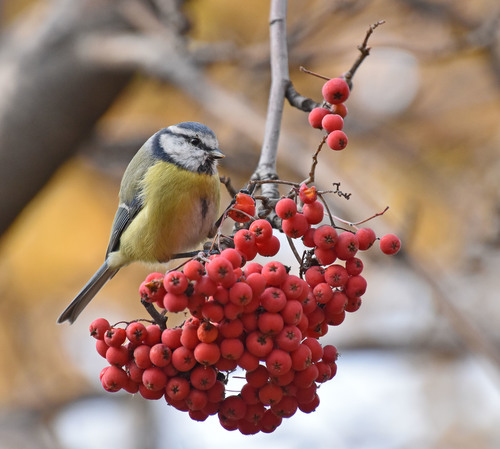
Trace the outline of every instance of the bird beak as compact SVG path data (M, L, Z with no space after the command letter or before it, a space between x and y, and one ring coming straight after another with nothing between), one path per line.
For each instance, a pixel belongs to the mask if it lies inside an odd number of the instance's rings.
M210 152L211 157L215 159L221 159L225 157L225 153L224 155L220 150L216 149Z

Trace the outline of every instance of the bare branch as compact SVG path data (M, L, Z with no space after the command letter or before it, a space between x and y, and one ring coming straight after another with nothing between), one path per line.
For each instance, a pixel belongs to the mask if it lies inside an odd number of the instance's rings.
M287 48L286 25L287 0L273 0L271 4L270 21L271 74L271 85L263 143L260 158L256 170L252 176L252 180L278 179L276 168L277 153L283 110L285 94L286 89L289 84L288 55ZM262 194L270 198L275 198L280 195L276 184L270 183L261 185Z

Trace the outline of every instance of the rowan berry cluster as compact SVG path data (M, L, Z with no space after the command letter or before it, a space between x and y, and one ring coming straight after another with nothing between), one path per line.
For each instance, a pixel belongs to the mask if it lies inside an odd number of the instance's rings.
M355 256L358 250L366 250L375 242L375 233L369 228L363 228L354 233L345 231L338 234L334 226L324 225L314 228L324 215L315 187L301 185L297 196L303 209L299 212L295 199L283 198L276 205L276 213L282 220L283 232L293 239L302 239L306 247L312 248L308 267L303 273L303 278L294 275L279 261L271 261L263 265L250 261L258 254L275 254L279 249L279 242L267 220L253 220L248 229L240 229L234 236L235 248L228 248L206 259L191 259L181 270L149 274L139 289L142 299L170 313L189 311L188 317L181 326L162 330L157 324L145 325L138 321L128 323L125 328L111 325L101 317L90 325L90 334L97 339L96 350L111 364L101 371L101 383L107 391L114 392L123 389L131 393L139 393L146 399L163 399L179 410L188 412L192 419L200 421L217 414L222 427L244 433L271 432L299 409L306 413L314 411L319 404L318 386L334 377L336 373L337 350L333 345L322 346L318 339L327 333L329 326L342 324L347 313L359 310L367 282L361 275L363 263ZM226 396L226 382L236 369L244 370L246 380L239 393ZM400 241L393 237L384 238L384 250L394 253Z
M344 119L347 114L347 108L344 103L349 96L350 91L347 82L342 78L334 78L327 81L322 88L322 93L324 101L323 106L314 108L309 114L309 123L314 128L325 130L328 134L326 141L327 145L333 150L337 151L342 150L347 146L348 140L347 135L342 131L344 123Z
M239 223L230 246L210 256L200 254L174 270L149 274L139 288L141 300L159 311L159 317L174 313L184 313L186 318L182 325L168 329L161 320L146 325L139 321L111 326L107 320L100 318L91 323L90 332L96 339L96 351L110 363L101 373L101 382L106 391L115 392L121 390L140 394L147 399L162 399L177 409L188 413L193 420L202 421L216 414L223 428L249 434L274 431L281 423L299 410L308 414L319 406L318 386L336 376L337 349L331 345L323 346L319 340L329 329L342 323L347 314L359 310L367 286L359 253L372 247L377 238L372 228L349 225L347 230L337 223L323 201L323 193L305 183L293 185L288 195L275 202L273 211L281 221L281 228L300 263L298 275L291 274L290 268L275 259L263 264L252 261L256 256L273 257L280 251L280 240L273 232L271 222L264 218L255 219L256 205L253 197L243 191L238 193L224 215ZM342 130L346 109L344 102L349 97L349 88L344 79L336 78L326 82L322 89L324 105L310 112L309 121L313 127L323 129L329 134L325 139L330 149L341 150L347 145L347 138ZM386 254L397 254L401 245L399 238L391 233L380 237L380 250ZM226 395L228 382L241 376L245 381L238 391ZM296 245L299 240L305 248L301 257ZM241 369L245 375L235 376Z

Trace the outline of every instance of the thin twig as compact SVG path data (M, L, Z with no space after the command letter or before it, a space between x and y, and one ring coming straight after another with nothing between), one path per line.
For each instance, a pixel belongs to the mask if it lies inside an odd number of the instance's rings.
M349 70L343 74L344 78L349 85L350 88L352 88L352 79L356 71L362 63L367 56L369 56L371 48L367 45L370 37L373 33L376 28L386 22L384 20L380 20L370 26L361 45L357 47L360 52L360 55Z
M303 183L308 184L315 181L315 170L318 163L318 156L322 148L325 143L328 136L326 134L322 139L315 152L312 158L312 163L310 171L307 179L303 181Z

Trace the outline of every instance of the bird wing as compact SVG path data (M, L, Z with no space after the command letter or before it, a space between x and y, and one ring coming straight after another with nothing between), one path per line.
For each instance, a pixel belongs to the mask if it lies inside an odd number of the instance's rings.
M106 257L112 252L118 250L120 245L120 237L128 226L143 207L143 203L142 199L139 195L134 197L130 204L123 203L119 205L113 222L112 229L108 246L106 253Z

